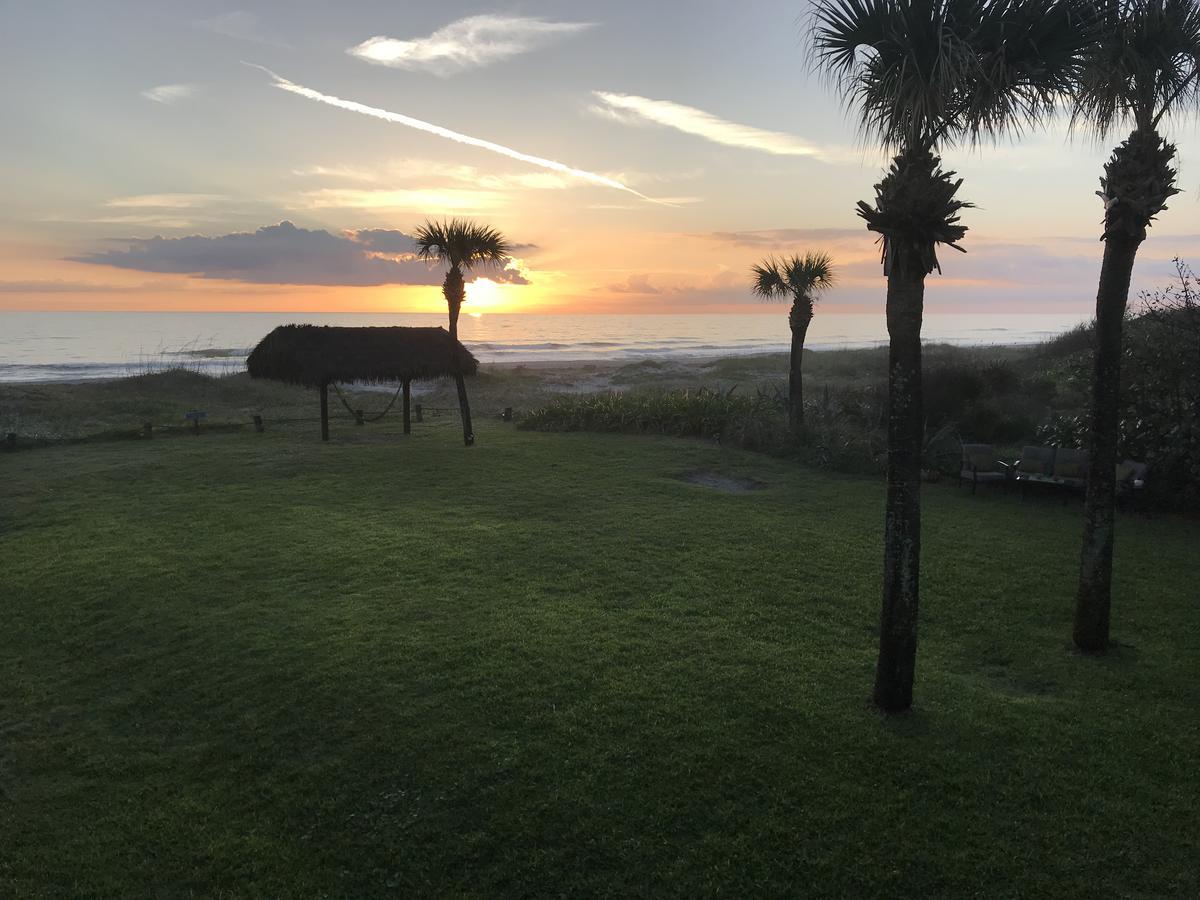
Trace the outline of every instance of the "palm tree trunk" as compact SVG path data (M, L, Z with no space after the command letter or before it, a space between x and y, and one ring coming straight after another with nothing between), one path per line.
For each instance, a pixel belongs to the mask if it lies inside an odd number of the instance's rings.
M920 466L923 428L921 384L921 331L925 273L913 260L903 257L896 259L888 276L886 315L890 339L889 358L888 439L883 600L880 631L880 640L873 697L875 705L886 712L904 711L911 706L915 671L919 590L920 532Z
M794 309L789 317L791 332L788 411L789 415L789 430L793 436L798 435L803 426L804 418L802 370L803 352L807 329L812 319L811 314L805 316Z
M443 284L443 292L448 304L450 337L454 340L458 341L458 323L461 305L465 296L465 286L461 270L458 265L452 265L448 271ZM470 446L474 444L474 439L469 402L463 376L460 374L455 376L455 380L460 409L465 445Z
M1096 307L1096 329L1090 431L1090 464L1084 504L1084 525L1080 574L1073 628L1073 640L1078 648L1088 653L1102 653L1107 647L1109 638L1115 501L1115 473L1120 415L1119 403L1122 330L1133 266L1141 239L1127 234L1109 234L1106 239Z
M458 324L461 306L465 296L465 286L461 270L457 265L452 265L445 276L443 287L443 293L448 305L449 321L449 333L452 339L458 340Z
M465 446L472 446L474 442L474 437L471 418L471 413L463 375L457 374L455 379L463 428Z

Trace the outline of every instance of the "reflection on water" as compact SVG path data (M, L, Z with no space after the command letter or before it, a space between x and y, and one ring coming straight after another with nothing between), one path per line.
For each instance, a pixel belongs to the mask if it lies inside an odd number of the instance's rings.
M75 380L118 377L179 365L219 375L243 370L247 350L275 326L286 322L366 326L397 325L424 326L445 324L444 314L350 314L101 312L0 312L0 381ZM717 356L786 351L790 343L785 312L712 315L471 315L460 320L460 337L482 362L553 360L668 358L672 356ZM1079 314L977 314L930 314L925 317L925 340L961 344L1031 343L1064 331L1083 320ZM805 345L814 350L872 345L887 341L883 315L821 312L813 319Z

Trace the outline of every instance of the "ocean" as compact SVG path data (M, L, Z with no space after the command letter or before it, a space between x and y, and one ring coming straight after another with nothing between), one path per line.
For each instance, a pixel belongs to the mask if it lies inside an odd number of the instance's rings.
M0 382L74 381L117 378L180 365L212 374L231 374L243 370L248 350L276 325L293 322L352 326L445 325L445 314L94 312L0 312ZM786 351L790 343L785 307L773 314L581 315L465 314L460 321L460 338L482 362L667 359L682 356L723 356ZM923 334L927 341L966 345L1031 343L1046 339L1084 320L1079 314L975 314L927 314ZM806 346L815 350L878 345L887 340L883 314L818 312L809 330Z

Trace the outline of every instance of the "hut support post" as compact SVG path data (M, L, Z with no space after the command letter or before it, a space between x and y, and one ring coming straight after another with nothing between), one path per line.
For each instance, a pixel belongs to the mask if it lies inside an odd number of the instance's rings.
M320 389L321 440L325 442L329 440L328 394L328 382L322 382Z
M410 409L411 391L411 383L408 379L403 382L403 433L407 435L411 433Z
M455 379L463 428L465 446L473 446L474 436L472 428L470 408L464 380L462 374L456 374Z

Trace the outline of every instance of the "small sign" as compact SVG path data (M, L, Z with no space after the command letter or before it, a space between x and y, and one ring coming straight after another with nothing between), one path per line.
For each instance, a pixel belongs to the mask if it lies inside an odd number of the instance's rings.
M194 410L185 413L185 419L190 421L197 422L207 417L207 412L200 410Z

